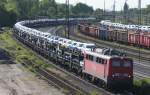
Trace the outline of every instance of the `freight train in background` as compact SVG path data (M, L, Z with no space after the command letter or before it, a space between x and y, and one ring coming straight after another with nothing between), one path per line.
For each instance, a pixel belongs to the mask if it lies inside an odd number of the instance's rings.
M100 22L99 25L89 25L84 23L83 25L83 23L78 25L78 28L80 32L85 34L102 40L113 41L120 43L133 45L138 46L144 47L145 48L150 49L150 26L134 25L126 25L118 23L113 23L108 20L104 20Z
M77 74L82 76L84 78L90 80L88 81L96 82L97 85L100 85L106 87L111 87L115 88L117 85L122 87L126 86L128 89L133 83L133 61L132 59L125 56L120 52L114 49L104 49L96 48L95 44L91 43L87 43L79 42L57 36L52 35L49 33L42 32L34 29L30 27L36 27L43 26L43 24L50 25L52 26L55 25L65 24L65 19L56 19L58 20L50 19L43 19L45 20L41 20L23 21L19 22L14 25L14 36L20 41L39 53L45 57L66 68L67 68L67 70L76 72ZM78 24L73 20L71 20L72 24Z

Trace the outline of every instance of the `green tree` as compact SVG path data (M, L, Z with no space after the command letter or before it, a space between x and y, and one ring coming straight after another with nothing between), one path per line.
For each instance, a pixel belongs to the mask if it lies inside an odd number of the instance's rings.
M150 14L150 5L147 5L147 9L146 7L145 11Z
M66 11L66 4L59 4L57 5L58 13L58 18L60 18L65 17L66 13L65 15Z
M0 3L0 9L4 9L6 7L4 7L6 3L6 0L1 0Z
M54 18L56 16L55 12L56 14L56 10L55 6L56 8L56 4L55 0L41 0L39 6L40 6L40 10L39 14L43 16L49 16L50 18Z
M79 3L75 5L72 9L72 11L74 15L85 16L90 16L93 12L94 11L93 8L87 5L82 3Z
M17 18L16 12L15 9L16 11L15 3L10 3L10 0L5 1L7 0L1 0L0 5L0 27L7 26L12 26L15 22Z
M29 19L35 16L35 14L36 16L38 12L37 8L38 9L39 0L12 0L16 2L17 10L19 14L19 19Z
M93 16L99 20L103 19L103 12L104 14L103 10L98 8L98 9L95 10L93 14Z

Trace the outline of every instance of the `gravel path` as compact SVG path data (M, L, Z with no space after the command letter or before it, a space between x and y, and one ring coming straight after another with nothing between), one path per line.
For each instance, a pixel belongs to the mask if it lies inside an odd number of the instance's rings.
M51 85L50 85L46 82L45 81L40 79L35 75L28 71L20 64L0 64L0 95L64 95L63 92L60 91Z

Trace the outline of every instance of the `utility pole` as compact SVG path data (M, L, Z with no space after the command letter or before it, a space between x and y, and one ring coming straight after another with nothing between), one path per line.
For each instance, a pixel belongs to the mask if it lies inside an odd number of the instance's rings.
M116 4L116 0L114 0L113 11L113 20L115 23L115 19L116 15L115 12Z
M56 25L58 22L57 23L58 20L58 13L57 2L56 4L55 0L53 0L53 4L55 5L53 5L55 9L55 13ZM57 31L55 33L57 36ZM57 29L57 25L55 28Z
M69 14L70 14L69 11L70 7L69 9L69 0L66 0L66 31L65 35L69 40L70 32L70 24L69 17L70 19Z
M56 2L55 7L56 12L55 10L56 14L55 12L56 16L56 22L58 18L58 7Z
M104 21L105 19L105 0L104 1L104 5L103 16Z
M141 0L139 0L138 3L138 8L139 12L138 15L139 13L138 18L139 18L138 21L139 19L138 23L140 26L141 22Z
M148 16L146 15L144 15L144 24L147 25L148 25Z
M57 15L58 17L57 12L58 14L57 2L56 4L55 0L52 1L53 5L53 8L55 8L55 14L54 14L57 21Z
M127 0L126 0L124 6L124 13L123 11L124 15L124 23L127 24L128 24L129 17L128 14L129 7L127 3Z
M138 3L138 12L139 10L138 15L138 26L139 24L138 28L139 40L139 64L141 61L141 53L140 46L141 48L140 43L141 45L140 38L140 34L141 30L140 32L141 19L141 0L139 0Z

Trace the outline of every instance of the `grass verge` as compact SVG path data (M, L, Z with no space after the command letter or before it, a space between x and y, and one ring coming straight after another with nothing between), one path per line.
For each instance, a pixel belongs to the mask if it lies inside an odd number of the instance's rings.
M6 29L5 32L4 31L1 35L0 33L0 40L4 42L2 43L4 44L0 45L0 48L6 50L11 56L14 62L15 61L17 63L21 62L25 59L30 61L34 63L36 63L37 66L40 66L44 68L48 67L43 60L38 57L37 56L37 55L33 53L33 51L24 47L12 37L12 33L11 31L13 30L9 29Z

